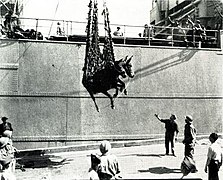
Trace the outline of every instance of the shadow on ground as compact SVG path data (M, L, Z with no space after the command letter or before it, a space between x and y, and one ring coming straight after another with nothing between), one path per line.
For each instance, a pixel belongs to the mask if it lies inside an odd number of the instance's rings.
M137 170L141 173L147 172L157 174L162 174L177 173L182 173L180 169L172 169L165 167L154 167L150 168L146 170Z
M144 157L157 157L162 158L160 157L165 156L165 154L130 154L126 155L120 155L123 156L136 156L141 157L139 156Z
M165 154L136 154L136 156L141 156L146 157L144 156L153 157L157 157L162 158L160 157L165 156Z
M28 154L23 155L18 157L16 157L16 167L17 169L26 170L23 168L43 168L47 167L54 168L58 168L66 164L69 164L69 161L72 161L72 159L62 158L59 156L50 155L39 153L41 154L37 154L33 154L32 155Z

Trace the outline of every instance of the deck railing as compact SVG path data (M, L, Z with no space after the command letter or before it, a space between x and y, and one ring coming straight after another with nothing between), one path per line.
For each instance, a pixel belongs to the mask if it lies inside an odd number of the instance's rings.
M205 30L206 35L200 44L199 35L196 35L192 28L183 28L160 26L154 26L150 25L148 28L148 34L145 38L143 35L144 30L144 26L123 25L119 24L110 24L113 33L117 27L120 27L123 33L122 37L113 36L114 38L114 43L125 44L138 44L142 43L144 45L152 45L175 46L195 46L204 45L200 47L220 48L220 32L216 30ZM59 40L63 39L68 41L73 38L68 37L77 35L80 36L86 36L86 28L87 22L60 20L47 19L31 18L20 17L18 21L20 26L23 30L29 29L33 29L37 32L41 32L44 38L44 39ZM104 23L99 23L99 35L103 37L105 34L104 27ZM57 34L58 23L60 23L62 34ZM4 19L1 19L2 24Z

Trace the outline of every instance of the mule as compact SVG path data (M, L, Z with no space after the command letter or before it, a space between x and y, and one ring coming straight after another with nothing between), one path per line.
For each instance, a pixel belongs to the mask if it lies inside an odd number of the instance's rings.
M132 69L132 67L131 60L133 56L132 55L129 59L126 55L125 59L121 59L117 61L114 62L114 64L106 66L102 69L96 72L95 73L92 77L83 77L82 82L84 86L87 90L91 97L95 105L97 111L99 112L99 108L96 102L94 95L98 93L102 93L108 97L109 97L111 105L111 108L114 109L114 98L118 96L118 91L122 92L124 89L124 93L127 94L127 92L125 84L120 78L120 77L124 78L128 77L132 78L134 77L134 73ZM107 91L111 89L115 89L116 90L114 95L113 96Z

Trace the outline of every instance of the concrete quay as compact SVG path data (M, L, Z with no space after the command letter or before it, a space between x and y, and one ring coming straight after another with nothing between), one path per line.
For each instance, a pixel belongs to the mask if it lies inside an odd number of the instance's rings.
M176 144L176 157L172 156L165 156L165 148L162 139L158 139L155 141L148 142L144 141L132 142L120 142L112 143L112 151L111 153L116 155L119 161L121 168L121 174L124 179L172 179L176 180L182 178L182 174L180 170L180 166L183 159L184 147L180 139ZM90 153L99 153L98 146L100 144L92 144L92 146L86 144L87 150L82 147L76 148L74 152L74 147L60 147L62 148L44 150L21 152L19 160L23 160L25 163L25 171L22 171L17 168L15 173L18 180L38 180L42 179L55 180L64 179L68 180L83 179L87 179L87 175L90 164ZM195 159L198 171L197 173L190 174L186 176L182 179L199 180L207 180L207 175L204 171L204 166L206 162L207 151L210 144L207 138L198 139L198 142L195 148ZM223 178L223 168L219 170L220 179ZM222 139L218 140L218 141L223 149Z

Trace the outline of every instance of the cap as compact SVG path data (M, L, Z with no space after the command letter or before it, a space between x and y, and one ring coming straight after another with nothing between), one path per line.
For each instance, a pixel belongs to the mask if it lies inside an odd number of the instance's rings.
M111 145L109 141L105 140L101 142L100 146L100 150L102 154L104 154L108 152L109 150L110 152L111 146Z
M193 120L192 116L188 115L184 117L186 118L185 119L189 120L191 123Z
M172 114L171 115L170 119L171 118L175 120L177 118L176 115Z

